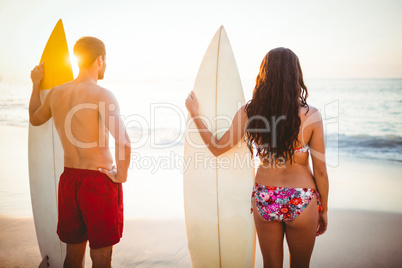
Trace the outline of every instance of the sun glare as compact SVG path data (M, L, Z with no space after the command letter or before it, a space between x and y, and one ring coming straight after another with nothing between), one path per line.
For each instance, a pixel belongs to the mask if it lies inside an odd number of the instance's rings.
M70 60L73 72L74 79L75 78L76 78L78 74L79 70L78 68L77 59L74 55L70 54Z

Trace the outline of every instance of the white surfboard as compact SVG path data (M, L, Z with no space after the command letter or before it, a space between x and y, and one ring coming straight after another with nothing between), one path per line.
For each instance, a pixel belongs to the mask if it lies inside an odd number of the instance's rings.
M33 214L36 232L41 255L50 267L62 267L64 261L66 248L64 243L60 241L56 232L57 230L58 212L57 208L58 186L59 179L64 167L64 156L63 149L52 119L40 126L29 125L28 151L30 188ZM40 96L42 101L51 88L72 80L73 76L64 29L61 19L59 20L50 36L45 48L40 62L44 62L44 77L40 86Z
M250 212L252 187L254 182L254 171L253 162L246 144L243 140L226 153L218 157L214 157L206 147L201 138L192 119L189 116L186 131L184 153L184 161L191 161L184 173L184 198L188 245L193 267L231 267L253 267L255 254L255 230L253 218ZM199 102L199 114L203 117L210 131L220 138L230 126L233 118L238 110L245 102L240 78L234 56L225 30L222 25L213 38L203 58L194 86L194 91Z

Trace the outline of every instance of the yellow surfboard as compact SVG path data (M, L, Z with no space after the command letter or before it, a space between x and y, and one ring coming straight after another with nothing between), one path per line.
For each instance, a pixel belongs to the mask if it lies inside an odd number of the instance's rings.
M56 232L57 228L58 215L57 204L59 178L64 169L64 153L52 118L49 121L40 126L35 126L29 125L28 149L29 171L30 189L33 214L37 238L41 255L43 259L42 263L50 267L62 267L64 262L66 246L60 241ZM54 87L73 80L73 74L70 61L67 43L62 21L60 19L57 23L47 42L40 61L44 63L44 77L40 85L40 96L42 101L48 92Z

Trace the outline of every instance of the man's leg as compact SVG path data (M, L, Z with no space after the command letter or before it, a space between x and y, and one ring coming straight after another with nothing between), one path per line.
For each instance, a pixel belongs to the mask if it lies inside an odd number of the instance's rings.
M91 267L96 268L109 268L111 267L113 246L108 246L110 247L105 247L97 249L91 249L90 251L90 255L92 260L93 266Z
M84 242L79 244L67 244L67 252L63 267L66 268L71 268L84 267L85 253L85 252L87 241Z

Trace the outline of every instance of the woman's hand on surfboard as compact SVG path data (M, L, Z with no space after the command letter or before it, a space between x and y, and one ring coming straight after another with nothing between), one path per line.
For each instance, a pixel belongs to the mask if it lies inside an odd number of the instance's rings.
M191 116L191 117L198 116L198 101L196 97L194 92L192 91L191 91L187 98L185 102L186 107L189 112Z
M40 65L41 66L35 66L31 72L31 79L34 85L35 84L39 84L43 78L44 74L43 69L44 65L43 61Z

